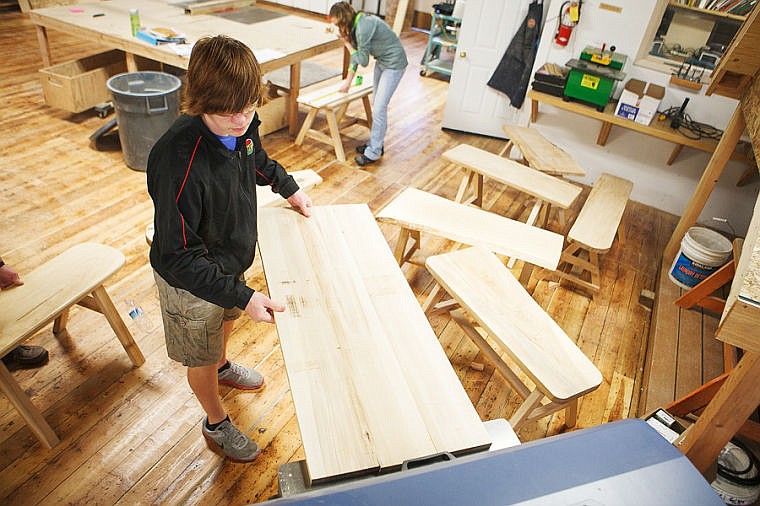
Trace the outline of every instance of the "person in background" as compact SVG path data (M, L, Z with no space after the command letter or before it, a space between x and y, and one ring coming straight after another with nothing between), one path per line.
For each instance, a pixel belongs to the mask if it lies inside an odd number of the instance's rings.
M5 366L31 368L38 367L47 363L49 356L48 351L43 347L31 345L19 345L1 358ZM5 290L24 284L17 272L5 264L1 257L0 259L0 289Z
M401 79L408 64L407 56L399 38L385 22L378 17L361 12L357 13L348 2L343 1L333 4L329 12L330 22L337 27L339 36L343 41L350 54L348 74L341 87L341 92L347 92L355 76L358 65L366 67L369 62L369 55L375 56L376 62L374 70L373 120L369 142L356 148L359 155L354 159L358 165L365 166L378 160L384 153L384 140L387 129L387 110L389 102Z
M201 431L212 447L216 444L229 459L240 462L251 462L260 455L260 447L232 423L219 397L219 384L252 391L263 388L264 378L258 371L227 360L226 347L234 322L244 311L256 322L274 322L273 313L284 311L285 307L246 285L242 274L252 265L257 237L256 185L269 186L307 217L311 214L311 200L279 163L269 158L260 141L256 109L262 102L262 76L260 67L251 49L238 40L221 35L199 39L192 48L183 95L184 113L156 143L149 154L147 166L147 186L155 208L155 232L149 255L158 289L168 356L186 366L188 383L206 414Z

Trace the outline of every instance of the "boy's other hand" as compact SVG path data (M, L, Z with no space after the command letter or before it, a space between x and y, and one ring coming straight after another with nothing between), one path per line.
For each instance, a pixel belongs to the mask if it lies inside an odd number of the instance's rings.
M285 306L273 301L261 292L254 292L247 305L246 306L245 311L251 318L255 322L262 322L273 323L274 321L273 312L282 312L285 310Z
M302 215L306 217L310 217L312 213L311 209L313 204L311 198L301 189L300 189L288 198L287 199L290 205L297 209Z

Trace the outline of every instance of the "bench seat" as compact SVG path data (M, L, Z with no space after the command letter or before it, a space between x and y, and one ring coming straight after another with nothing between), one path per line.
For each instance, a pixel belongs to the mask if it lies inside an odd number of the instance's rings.
M597 180L567 236L569 244L562 253L561 264L568 264L573 268L568 272L558 269L556 273L562 278L596 293L600 290L600 266L599 255L609 251L617 234L622 245L625 236L620 225L633 185L631 181L605 173ZM589 271L591 281L583 279L584 271Z
M530 167L549 174L579 176L585 176L586 172L575 160L563 150L550 142L537 129L503 124L502 129L509 140L500 153L500 156L509 156L512 147L517 147Z
M559 178L544 173L511 160L467 144L461 144L443 153L443 158L466 169L465 173L454 201L464 202L468 187L474 186L473 190L474 196L467 201L482 207L484 177L490 178L535 198L536 202L526 222L531 225L535 223L540 210L545 207L544 220L548 218L549 206L558 207L562 212L572 206L582 191L581 187Z
M509 421L516 432L527 422L539 419L562 409L566 410L565 423L568 428L576 424L577 402L580 397L596 389L602 381L601 373L547 313L540 307L494 254L481 247L474 247L429 257L426 262L427 268L436 281L461 307L451 312L452 318L495 366L524 401ZM536 387L531 390L499 356L505 352ZM485 339L490 338L499 346L495 349Z
M400 265L404 264L420 246L420 232L431 233L467 245L478 245L499 254L520 259L526 262L520 282L527 282L533 265L552 270L557 267L564 239L561 235L504 217L413 188L407 188L376 215L379 221L400 226L401 230L395 249L395 256ZM415 241L407 251L407 245L410 235Z
M71 248L26 274L22 275L23 285L0 292L0 306L4 309L0 313L0 356L4 356L49 323L54 321L53 331L57 335L65 331L70 308L76 304L103 314L135 366L144 364L144 357L103 286L104 282L124 265L125 257L121 252L108 246L94 243L82 243ZM0 388L26 421L32 431L45 446L51 448L59 442L58 437L15 380L4 364L0 361Z
M369 97L373 90L373 76L365 76L361 85L353 84L345 94L339 91L341 83L335 84L299 95L297 102L309 108L303 124L295 139L295 145L301 145L306 136L333 146L337 159L344 162L346 161L345 153L339 131L356 123L361 123L371 129L372 123L371 103ZM347 121L343 121L347 109L351 102L361 99L363 103L366 119L351 117ZM320 110L324 111L328 126L329 136L318 130L311 128L314 120Z

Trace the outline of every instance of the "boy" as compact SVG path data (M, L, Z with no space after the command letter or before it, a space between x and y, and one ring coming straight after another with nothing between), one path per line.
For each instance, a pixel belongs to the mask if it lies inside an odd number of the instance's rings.
M235 320L243 310L256 322L273 322L273 313L284 311L285 307L247 286L241 275L252 264L257 236L255 185L269 185L305 216L310 216L311 201L279 163L269 158L261 145L255 108L261 104L262 80L260 68L250 48L234 39L222 35L198 40L191 53L183 96L184 113L152 148L147 165L148 190L155 207L155 233L150 252L150 258L159 292L168 356L186 366L188 382L206 414L201 431L205 438L219 446L232 461L251 462L261 453L256 443L234 426L225 411L218 393L218 384L224 384L246 390L257 390L263 387L264 379L258 372L226 360L226 345Z

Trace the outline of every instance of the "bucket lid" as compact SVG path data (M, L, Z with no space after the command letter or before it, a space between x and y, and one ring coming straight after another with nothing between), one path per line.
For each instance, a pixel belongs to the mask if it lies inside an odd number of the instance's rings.
M692 227L688 229L687 234L689 238L705 249L712 253L720 255L727 255L733 250L731 241L719 233L710 229L702 227Z
M181 87L181 82L178 77L162 72L146 71L118 74L108 79L107 84L108 89L113 93L128 96L142 97L151 96L160 96L172 93Z

